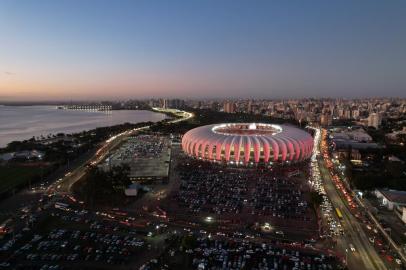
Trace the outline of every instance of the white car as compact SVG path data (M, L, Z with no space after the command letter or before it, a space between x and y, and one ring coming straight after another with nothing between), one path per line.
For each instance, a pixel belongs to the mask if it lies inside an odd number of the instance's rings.
M348 245L350 246L350 250L353 252L355 252L356 251L354 246L353 245L353 244Z

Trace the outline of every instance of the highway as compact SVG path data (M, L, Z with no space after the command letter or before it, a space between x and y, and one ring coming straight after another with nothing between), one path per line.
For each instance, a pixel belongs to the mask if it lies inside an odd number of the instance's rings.
M361 225L353 214L349 210L345 202L338 192L331 178L328 169L324 166L324 161L320 161L320 171L324 181L326 192L332 203L334 208L338 208L341 210L343 217L341 220L345 235L338 239L337 244L339 253L345 254L347 251L348 265L349 269L360 269L362 264L364 269L387 269L387 268L379 255L371 244ZM354 245L355 251L351 251L350 245Z
M28 209L28 211L37 212L41 195L45 193L57 195L53 200L53 201L60 195L68 195L71 191L72 186L86 174L87 170L88 164L96 165L107 157L112 150L120 145L124 139L139 132L139 131L149 129L151 126L144 126L139 128L128 130L112 137L106 140L90 159L83 158L84 162L78 164L75 169L65 174L62 178L53 180L44 190L40 189L25 189L11 197L1 202L0 218L1 222L8 220L12 220L7 225L13 228L13 231L20 231L23 227L27 227L26 223L20 221L20 211L23 207ZM167 122L169 124L185 121L194 117L193 113L171 109L167 110L163 109L154 109L155 111L163 113L168 112L175 113L182 117L173 119Z
M344 236L338 236L337 243L337 251L346 257L347 264L349 269L387 269L385 264L369 240L357 218L352 214L346 201L345 197L341 196L334 183L329 170L326 165L323 155L320 155L318 161L319 167L326 193L330 200L334 208L339 208L342 214L342 218L340 219L344 232ZM315 148L319 148L321 146L316 144Z
M318 163L326 193L330 200L334 208L338 208L341 210L343 217L341 221L345 234L344 236L338 236L337 247L337 251L344 256L347 256L348 269L387 269L381 258L369 241L368 237L363 230L362 226L351 212L344 198L339 193L334 184L329 171L321 155ZM87 164L96 165L102 161L109 155L111 151L117 147L129 136L133 135L142 130L149 129L150 125L135 129L129 130L114 136L106 140L93 157L88 160L66 175L59 181L51 185L48 190L61 194L67 194L71 192L72 186L86 174ZM183 112L184 117L175 119L167 123L174 123L187 120L195 116L191 113ZM351 250L351 244L355 248L355 252ZM160 109L159 112L166 112Z
M48 191L56 191L61 194L70 193L72 186L78 181L86 174L87 168L86 164L96 165L102 161L108 156L110 152L121 144L128 137L133 135L142 130L150 129L150 126L142 126L144 127L137 128L123 132L112 137L106 140L93 157L79 166L74 170L63 177L62 180L51 185L48 189ZM194 117L193 113L171 109L153 108L155 111L163 113L168 112L180 114L183 117L174 119L168 122L168 124L178 123L179 122L188 120Z
M368 215L375 225L386 239L394 249L402 260L404 264L406 261L406 257L403 252L401 248L396 244L389 234L385 230L376 218L371 212L370 210L364 203L361 198L356 197L357 202L365 209Z

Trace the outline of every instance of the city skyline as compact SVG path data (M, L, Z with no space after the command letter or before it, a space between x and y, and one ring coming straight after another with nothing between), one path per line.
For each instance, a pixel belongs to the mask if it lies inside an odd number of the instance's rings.
M406 9L406 4L400 0L387 3L372 1L364 4L347 1L327 3L318 0L311 3L289 2L258 2L255 6L245 1L201 2L190 3L178 2L121 2L117 4L110 2L80 2L58 1L27 2L23 5L12 1L3 1L0 5L0 29L6 38L0 44L2 59L0 66L0 101L64 100L139 99L154 97L203 98L304 98L308 97L357 98L382 96L405 97L406 80L403 75L406 70L406 37L405 32L406 18L402 15Z
M220 269L224 270L309 269L365 270L406 269L406 1L355 1L207 0L203 1L91 0L82 1L60 0L0 0L0 196L0 268L49 270L88 269L191 270Z

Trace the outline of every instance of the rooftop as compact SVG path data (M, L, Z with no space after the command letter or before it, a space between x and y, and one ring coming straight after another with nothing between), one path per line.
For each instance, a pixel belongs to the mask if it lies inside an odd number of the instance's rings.
M385 189L379 189L378 191L387 199L392 202L404 204L406 204L406 191L391 190Z

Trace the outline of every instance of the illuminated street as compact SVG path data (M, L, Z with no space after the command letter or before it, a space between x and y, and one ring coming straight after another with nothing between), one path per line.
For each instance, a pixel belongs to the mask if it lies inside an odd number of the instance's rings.
M320 143L321 151L322 155L319 160L320 171L325 185L326 192L334 207L340 209L342 213L342 218L340 221L344 230L344 235L337 238L337 248L348 260L348 265L350 269L359 269L360 265L363 265L364 269L387 269L387 266L385 265L373 246L370 243L362 227L357 219L351 211L354 211L355 205L350 196L344 188L342 184L335 184L331 176L331 173L326 165L331 163L327 152L325 140L322 139ZM325 138L325 130L322 133L322 138ZM351 250L352 245L356 250Z
M244 0L196 1L102 1L0 0L1 59L0 72L0 269L31 270L384 270L406 270L406 0L386 1L248 1Z

